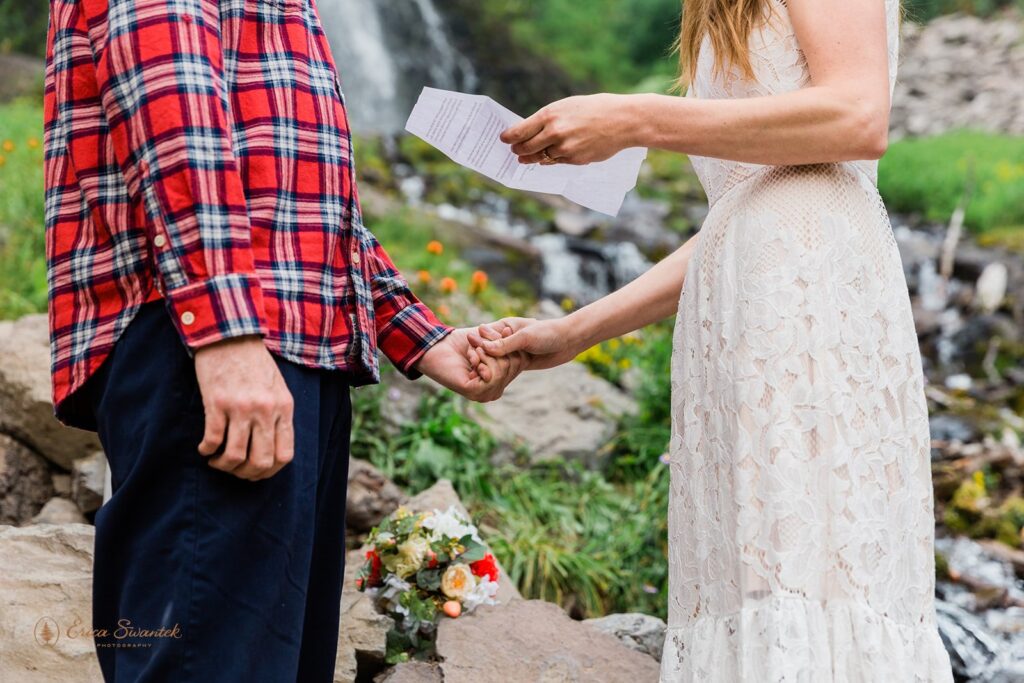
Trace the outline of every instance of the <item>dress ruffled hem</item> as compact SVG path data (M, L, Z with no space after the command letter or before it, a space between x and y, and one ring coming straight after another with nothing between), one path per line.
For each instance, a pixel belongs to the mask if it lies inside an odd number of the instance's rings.
M882 680L903 683L949 683L953 681L951 664L934 620L906 626L884 616L863 605L848 601L822 602L795 597L772 597L730 615L701 617L689 625L668 628L661 664L660 683L733 683L743 681L801 683L874 683Z

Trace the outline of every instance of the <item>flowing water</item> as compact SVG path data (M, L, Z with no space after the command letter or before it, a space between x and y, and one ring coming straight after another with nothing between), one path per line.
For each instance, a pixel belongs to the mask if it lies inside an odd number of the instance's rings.
M422 87L428 86L465 91L475 91L477 79L471 63L452 46L444 19L432 0L318 0L317 7L339 71L354 129L358 132L393 133L401 130Z

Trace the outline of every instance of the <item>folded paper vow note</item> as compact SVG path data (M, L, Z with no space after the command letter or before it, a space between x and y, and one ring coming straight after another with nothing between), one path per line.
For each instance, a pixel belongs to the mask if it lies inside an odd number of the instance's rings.
M636 184L640 168L647 155L647 148L625 149L607 160L580 166L563 164L549 165L519 163L510 146L500 140L500 132L524 119L485 96L466 94L430 88L424 88L406 124L406 129L443 152L454 161L514 189L559 194L580 205L613 216L617 215L625 196Z

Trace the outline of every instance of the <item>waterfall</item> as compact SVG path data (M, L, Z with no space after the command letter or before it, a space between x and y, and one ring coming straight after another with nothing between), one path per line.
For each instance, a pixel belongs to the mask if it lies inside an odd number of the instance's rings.
M319 0L316 4L340 74L353 127L359 132L395 132L403 129L406 118L423 86L472 91L477 87L477 80L470 61L452 46L445 21L432 0Z

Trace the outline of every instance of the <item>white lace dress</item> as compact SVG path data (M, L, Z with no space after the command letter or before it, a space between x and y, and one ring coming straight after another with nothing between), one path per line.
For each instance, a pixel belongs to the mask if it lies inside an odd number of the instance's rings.
M934 530L929 431L921 365L906 283L885 207L876 191L876 161L787 166L767 166L691 157L711 203L679 302L672 370L673 420L669 522L669 627L662 658L661 682L881 682L952 681L950 661L937 631L934 606ZM735 98L792 91L809 83L808 70L782 2L773 0L774 17L750 42L757 80L749 81L734 70L712 79L710 44L705 41L688 97ZM896 0L887 0L890 85L895 81L898 41Z

